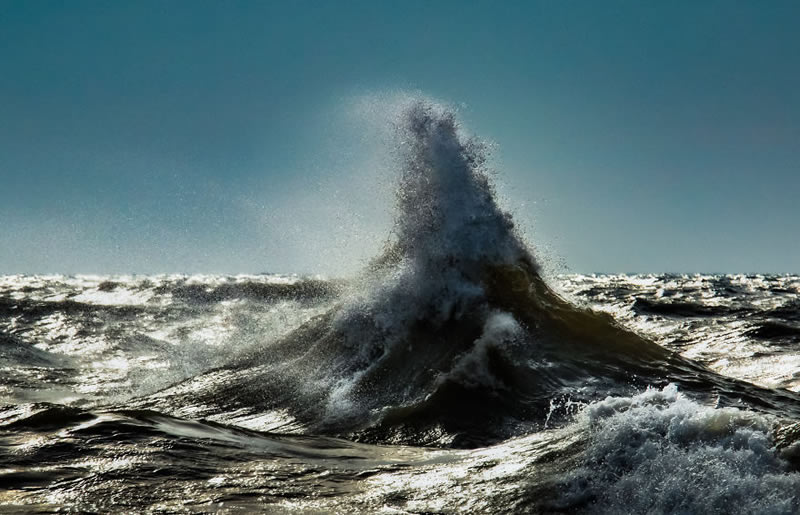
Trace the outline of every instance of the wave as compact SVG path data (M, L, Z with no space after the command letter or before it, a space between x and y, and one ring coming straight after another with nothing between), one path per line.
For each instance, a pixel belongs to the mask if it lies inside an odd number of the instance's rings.
M781 341L786 340L794 342L800 341L800 327L793 325L773 321L760 322L756 327L744 332L748 336L766 340L774 340Z
M699 405L679 393L674 384L660 390L651 389L632 397L606 399L588 406L581 414L577 423L585 428L588 435L583 452L573 463L574 467L558 485L559 497L546 502L547 494L535 500L553 511L614 514L633 513L796 513L800 506L798 499L792 494L800 485L797 471L797 438L785 438L786 430L775 432L777 421L773 418L733 408L720 409Z
M186 301L198 303L210 303L228 300L239 300L244 299L265 302L273 302L279 300L319 302L333 298L340 294L343 288L343 282L309 278L287 282L239 281L222 283L218 285L194 284L184 282L177 284L164 285L155 290L159 293L168 293L174 297Z
M10 374L15 366L22 365L29 367L33 366L40 367L50 367L56 365L64 365L66 361L64 357L40 349L34 346L22 341L13 335L0 331L0 365L12 368L8 371Z
M799 322L800 322L800 300L795 299L781 306L766 312L766 316L773 318L777 318Z
M586 405L569 424L472 450L434 449L367 445L321 436L301 436L254 431L206 420L187 420L148 410L122 409L91 411L48 404L24 405L0 412L0 454L8 468L0 472L0 480L11 489L39 492L40 498L97 510L173 505L185 507L186 491L204 512L224 498L226 510L263 511L266 503L290 501L294 510L368 512L390 509L405 512L535 513L797 513L800 482L800 431L796 425L781 425L776 418L733 408L721 409L697 404L670 385L628 397L611 397Z
M552 422L551 400L567 396L585 404L605 395L631 395L647 386L663 386L672 381L701 398L723 405L747 402L763 411L800 413L796 396L788 392L769 391L717 375L620 326L611 316L569 304L550 288L509 214L498 206L483 143L465 133L450 109L425 100L410 100L399 109L395 124L399 166L394 228L384 250L359 276L334 292L336 305L276 342L248 349L231 363L139 401L140 406L194 417L201 416L244 424L255 421L261 429L336 435L367 442L395 442L462 447L483 445ZM201 300L230 294L219 288L199 294ZM199 289L175 289L191 296Z
M571 304L552 289L510 215L498 205L485 145L465 132L450 109L428 101L410 99L397 108L394 121L398 172L394 225L382 252L356 277L346 281L267 276L202 276L31 278L21 290L15 282L0 300L0 314L25 330L0 333L0 366L36 377L23 382L10 372L1 387L43 390L12 395L14 405L0 407L0 482L14 490L3 499L23 510L33 502L44 510L207 510L264 511L266 502L284 503L299 511L366 512L393 510L406 512L735 513L797 513L800 459L800 396L789 391L765 389L714 373L621 326L611 315ZM676 318L734 317L748 302L719 307L695 302L711 288L727 299L749 291L737 278L698 278L690 288L651 276L644 281L659 300L630 300L638 289L618 287L616 302L638 313ZM750 310L759 316L743 327L749 337L795 341L797 305L773 302ZM62 350L83 369L69 382L45 375L64 372L71 361L52 366L61 356L40 348ZM108 363L115 373L96 374L97 359L111 355L130 358ZM88 392L79 398L54 395L43 384ZM71 347L73 336L98 345ZM586 290L589 296L607 294L603 288Z
M632 307L635 313L679 317L713 317L728 316L746 313L746 309L723 306L704 305L698 302L675 301L665 302L654 301L642 298L637 298Z
M17 298L0 298L0 316L11 317L21 317L26 320L40 319L56 313L63 313L74 316L94 311L105 311L112 315L120 317L130 317L145 311L145 307L137 306L114 306L98 305L69 299L49 300L15 299Z

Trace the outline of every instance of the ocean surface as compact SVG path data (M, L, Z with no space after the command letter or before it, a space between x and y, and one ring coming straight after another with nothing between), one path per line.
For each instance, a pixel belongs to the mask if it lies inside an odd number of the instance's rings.
M424 101L412 101L398 109L396 220L384 249L357 276L344 279L286 275L0 276L0 511L102 513L563 513L800 514L800 275L566 275L544 278L533 250L516 228L511 215L498 206L482 142L466 135L449 109Z

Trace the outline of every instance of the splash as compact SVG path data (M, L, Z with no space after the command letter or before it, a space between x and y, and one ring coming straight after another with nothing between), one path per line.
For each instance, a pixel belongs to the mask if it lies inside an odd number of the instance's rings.
M535 429L567 422L567 416L552 412L552 399L569 397L573 402L587 404L604 395L630 395L642 388L674 382L693 391L710 392L725 402L756 398L765 411L783 406L780 392L769 394L716 375L619 326L610 316L569 304L549 287L508 213L498 206L485 144L465 132L451 109L425 99L409 98L388 108L391 113L397 178L394 227L384 249L355 280L339 289L332 307L275 342L244 352L233 362L147 400L144 406L168 411L182 403L178 416L203 416L241 425L250 416L253 428L342 436L363 441L464 446L481 445L518 434L521 428ZM262 424L266 413L274 421L276 425Z
M468 314L477 316L481 327L491 315L484 281L486 267L512 264L524 259L534 262L516 235L511 217L497 206L486 163L485 147L478 139L466 137L451 111L437 104L416 99L402 110L396 134L401 157L401 165L396 192L396 217L391 241L380 257L374 260L352 289L335 319L335 323L352 345L362 347L373 364L376 345L382 352L407 339L409 330L423 320L429 325L440 327L450 321L462 319Z

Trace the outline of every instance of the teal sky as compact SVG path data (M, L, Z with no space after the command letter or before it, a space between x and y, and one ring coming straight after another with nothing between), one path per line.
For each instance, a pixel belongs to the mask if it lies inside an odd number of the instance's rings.
M613 1L470 2L466 1L150 2L0 0L0 273L315 272L338 274L353 271L379 244L387 231L390 172L381 168L380 149L368 126L349 114L362 97L414 90L458 106L469 130L498 144L496 159L504 205L514 213L549 266L579 272L800 272L800 92L800 2L678 1L663 2Z

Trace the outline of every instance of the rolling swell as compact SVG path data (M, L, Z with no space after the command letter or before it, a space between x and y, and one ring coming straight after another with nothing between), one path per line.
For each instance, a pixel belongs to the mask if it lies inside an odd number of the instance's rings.
M553 291L541 277L536 261L517 232L510 216L497 205L482 142L466 137L450 110L424 101L412 101L401 108L396 120L400 154L395 227L384 251L356 280L344 287L334 307L273 344L253 348L231 363L139 401L141 407L195 417L199 416L240 423L252 418L262 429L341 436L367 442L476 447L538 428L550 417L552 399L567 396L574 402L587 403L609 395L630 395L646 387L674 383L698 397L723 405L747 405L773 413L800 415L796 394L763 389L715 374L619 326L610 316L573 306ZM709 316L699 306L651 305L643 308L668 315Z

